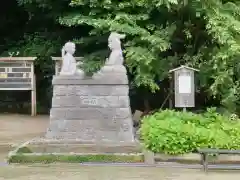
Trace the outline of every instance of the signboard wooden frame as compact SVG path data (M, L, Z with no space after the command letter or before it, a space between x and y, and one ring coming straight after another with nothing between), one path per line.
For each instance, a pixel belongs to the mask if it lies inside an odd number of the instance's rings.
M34 61L37 57L0 57L0 90L12 91L13 90L22 90L31 91L31 114L32 116L36 116L37 112L36 105L36 81L34 69Z
M190 107L195 107L195 76L194 72L196 71L198 72L199 70L185 66L181 66L177 68L169 71L170 73L174 73L174 83L175 101L175 107L185 108Z

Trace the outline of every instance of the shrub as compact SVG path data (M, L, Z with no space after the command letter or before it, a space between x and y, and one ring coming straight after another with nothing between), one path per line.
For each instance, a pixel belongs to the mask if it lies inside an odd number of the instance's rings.
M182 154L196 151L199 148L208 148L231 149L236 149L240 148L240 120L232 121L226 116L216 113L215 109L211 108L213 109L208 109L206 113L200 114L196 114L189 112L179 112L171 110L166 110L157 112L153 115L147 116L141 121L143 121L142 125L140 129L142 139L146 148L154 152L164 153L169 154Z

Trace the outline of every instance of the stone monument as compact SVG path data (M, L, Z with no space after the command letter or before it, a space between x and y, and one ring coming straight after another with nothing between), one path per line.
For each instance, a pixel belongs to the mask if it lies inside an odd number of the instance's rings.
M68 53L62 53L63 59L63 63L60 75L53 78L53 90L52 107L50 113L50 124L44 139L53 140L59 140L67 142L71 142L76 141L83 144L129 144L133 145L135 143L132 118L128 93L129 91L128 80L125 67L123 65L123 58L120 39L126 37L117 33L111 33L108 40L111 51L110 57L106 61L105 66L98 72L94 74L91 78L83 77L83 70L78 70L79 74L76 69L76 62L73 56L75 49L75 45L70 42L66 43L63 50Z
M145 160L139 144L135 141L134 136L132 116L130 108L128 79L126 74L126 70L123 64L123 58L120 40L126 36L116 33L111 33L108 40L111 53L105 64L100 71L94 74L93 77L86 77L83 70L77 68L77 64L73 55L75 51L75 44L71 42L66 43L62 50L62 66L60 74L53 78L53 88L52 107L50 111L50 122L49 127L46 133L43 137L34 139L21 145L9 153L8 158L9 162L51 162L73 162L71 161L80 162L142 162Z

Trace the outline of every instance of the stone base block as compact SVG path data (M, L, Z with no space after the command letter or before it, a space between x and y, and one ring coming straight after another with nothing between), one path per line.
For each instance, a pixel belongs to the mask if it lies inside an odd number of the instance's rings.
M84 142L77 140L68 141L64 140L57 140L38 138L37 139L27 142L18 147L13 151L10 152L8 156L8 163L39 163L64 162L73 163L96 162L100 162L104 163L108 162L123 163L135 163L144 162L144 155L141 151L141 147L139 143L136 142L132 143L118 143L118 144L90 142Z
M71 140L78 139L82 141L108 142L115 143L126 142L130 143L134 142L134 134L131 109L130 108L130 103L128 93L129 90L127 77L124 66L115 67L123 70L115 73L112 67L107 68L109 73L104 73L104 77L95 79L93 78L85 78L83 79L76 75L74 76L55 76L53 79L53 90L52 107L50 111L50 124L45 137L49 139L54 139Z
M124 163L137 164L141 163L141 165L144 165L144 158L143 154L120 154L116 153L112 154L77 154L51 153L52 154L46 153L19 153L17 154L12 154L8 159L8 163L18 163L16 164L25 163L55 163L112 163Z
M105 142L105 143L85 141L86 142L77 139L73 140L61 140L40 138L29 142L25 147L26 147L31 151L29 152L40 153L101 153L139 153L141 152L141 148L140 144L136 142L128 143L123 142L121 143L115 143Z

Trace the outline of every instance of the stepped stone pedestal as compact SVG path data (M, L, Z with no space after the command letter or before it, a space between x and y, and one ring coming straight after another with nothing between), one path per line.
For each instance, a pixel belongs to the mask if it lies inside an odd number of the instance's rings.
M129 92L127 76L113 74L105 78L87 79L82 79L78 76L56 76L53 80L53 90L52 107L50 113L50 124L46 136L47 139L60 139L71 140L75 139L88 142L97 142L101 141L106 142L134 142L133 127L132 118L129 101L128 92Z
M118 67L118 71L112 67L104 66L101 71L97 73L91 78L83 78L77 75L73 76L61 75L53 77L53 90L52 107L50 113L50 123L46 135L41 140L31 144L34 151L55 152L73 152L77 151L82 153L87 152L96 152L101 151L102 153L111 152L124 152L123 148L129 153L135 152L138 148L134 138L133 124L128 93L129 93L128 79L127 78L125 66ZM39 144L45 148L39 148ZM37 149L33 147L37 145Z
M9 162L42 162L40 161L81 162L143 162L144 159L141 150L140 144L135 141L133 128L132 115L130 108L128 79L126 73L126 69L123 65L123 58L120 39L126 37L113 31L108 38L109 46L111 53L108 59L106 59L105 66L91 77L85 77L83 70L77 68L77 63L73 55L76 49L75 43L67 42L62 49L62 67L59 75L53 78L53 88L52 107L50 111L50 123L46 133L43 137L29 141L21 145L8 155Z

